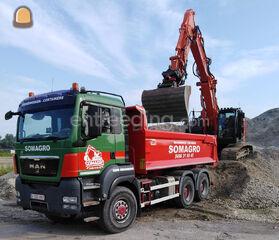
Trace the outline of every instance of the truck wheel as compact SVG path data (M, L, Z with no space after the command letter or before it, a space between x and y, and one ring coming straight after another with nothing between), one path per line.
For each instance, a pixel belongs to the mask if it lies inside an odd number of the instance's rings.
M206 173L201 173L197 181L197 188L195 195L195 199L196 201L200 201L205 199L209 197L208 196L210 191L210 184L208 176Z
M181 184L180 191L181 189L180 195L178 198L174 199L175 201L176 206L183 208L188 208L193 202L195 194L195 189L194 182L192 178L188 176L185 176Z
M101 216L99 224L104 230L110 233L118 233L124 231L130 227L134 222L136 218L137 212L137 202L135 197L132 191L125 187L116 187L112 193L109 199L106 200L101 211Z

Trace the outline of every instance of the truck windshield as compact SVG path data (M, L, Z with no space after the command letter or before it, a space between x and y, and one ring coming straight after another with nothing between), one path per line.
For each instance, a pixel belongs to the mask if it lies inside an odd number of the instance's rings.
M71 132L72 126L71 121L73 113L73 108L64 108L62 109L58 109L36 112L31 112L25 113L19 117L18 136L18 141L27 141L48 140L65 139L69 137Z

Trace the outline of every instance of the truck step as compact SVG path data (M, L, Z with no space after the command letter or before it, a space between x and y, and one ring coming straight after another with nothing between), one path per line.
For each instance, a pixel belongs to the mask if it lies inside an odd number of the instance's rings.
M100 185L98 184L89 184L91 185L87 185L83 186L83 190L90 190L99 189L100 187Z
M167 187L179 185L179 181L174 181L176 182L171 182L163 184L155 185L156 186L151 186L150 189L152 191L164 188L168 188Z
M101 203L98 201L91 200L89 201L83 202L83 206L86 207L99 205Z
M141 203L141 208L144 208L145 206L152 205L162 202L178 197L179 197L179 193L177 193L172 195L171 195L160 198L153 200Z
M92 216L94 217L90 217L84 218L84 222L88 222L86 223L94 221L101 219L98 217Z

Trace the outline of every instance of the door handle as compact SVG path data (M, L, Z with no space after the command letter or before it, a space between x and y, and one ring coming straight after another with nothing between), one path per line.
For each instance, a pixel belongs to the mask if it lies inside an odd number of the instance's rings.
M110 152L110 157L111 159L115 159L115 152Z

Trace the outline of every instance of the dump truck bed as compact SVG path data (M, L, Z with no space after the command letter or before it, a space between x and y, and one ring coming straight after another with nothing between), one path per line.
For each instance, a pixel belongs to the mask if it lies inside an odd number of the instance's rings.
M144 108L140 106L126 107L126 113L129 119L128 129L129 137L129 158L135 167L136 174L146 174L151 171L166 169L171 168L183 167L201 165L214 165L218 162L217 145L217 141L215 136L209 135L196 134L161 131L148 129L146 117Z

